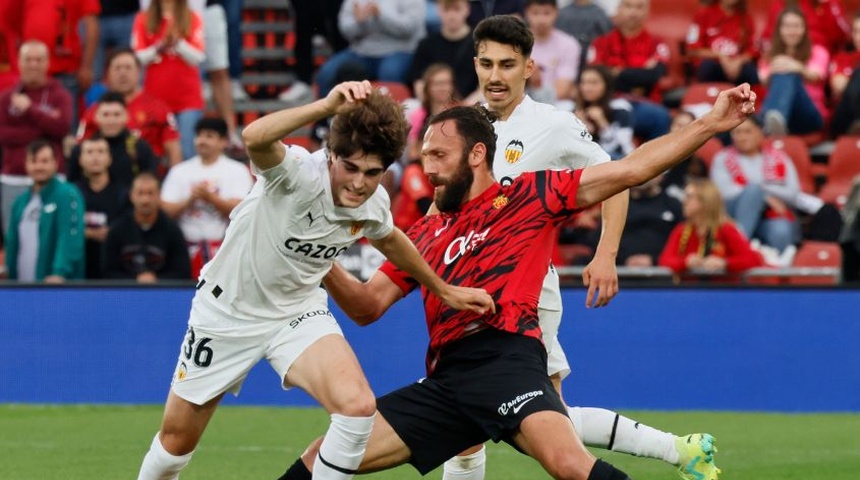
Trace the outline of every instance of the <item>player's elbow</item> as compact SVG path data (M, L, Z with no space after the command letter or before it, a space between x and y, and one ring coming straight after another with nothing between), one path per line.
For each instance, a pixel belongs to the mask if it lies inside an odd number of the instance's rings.
M259 124L256 120L243 129L241 134L243 142L247 149L251 151L264 149L268 147L271 142L264 141L263 137L263 133Z
M350 317L357 325L361 326L365 326L369 325L373 323L381 317L382 313L381 311L372 310L368 309L363 311L357 312L351 312Z

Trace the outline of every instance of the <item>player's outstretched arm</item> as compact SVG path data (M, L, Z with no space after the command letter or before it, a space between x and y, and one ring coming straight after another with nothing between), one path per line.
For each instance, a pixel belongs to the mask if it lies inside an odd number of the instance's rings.
M646 143L621 160L588 167L583 170L577 192L577 205L583 207L600 202L626 189L649 180L688 157L709 139L718 133L730 130L738 125L755 112L756 94L750 90L750 85L745 83L732 89L721 91L712 110L687 126Z
M335 263L330 271L323 279L323 283L329 294L346 314L356 323L362 326L372 323L382 316L391 306L403 297L403 291L384 273L377 271L369 281L363 282L337 263Z
M371 240L372 245L379 250L395 265L400 269L406 272L451 307L458 310L470 310L480 314L495 312L495 305L493 300L485 290L465 287L458 287L450 285L440 278L425 261L406 235L400 229L396 228L389 235L381 239Z
M292 132L309 123L313 123L339 113L344 113L356 107L370 95L372 87L368 81L346 82L339 84L324 98L308 104L271 113L254 121L243 130L242 135L250 159L259 170L266 170L282 163L287 149L280 141Z

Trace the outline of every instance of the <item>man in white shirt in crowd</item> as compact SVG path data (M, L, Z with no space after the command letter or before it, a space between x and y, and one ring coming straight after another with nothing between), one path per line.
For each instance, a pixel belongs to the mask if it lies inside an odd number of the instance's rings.
M224 155L229 141L227 124L223 119L206 117L199 120L195 126L194 144L197 155L170 169L162 187L161 196L161 206L168 216L177 221L189 246L189 254L192 264L192 277L196 278L202 266L214 256L220 246L226 231L230 213L240 202L250 190L253 184L250 172L245 165Z

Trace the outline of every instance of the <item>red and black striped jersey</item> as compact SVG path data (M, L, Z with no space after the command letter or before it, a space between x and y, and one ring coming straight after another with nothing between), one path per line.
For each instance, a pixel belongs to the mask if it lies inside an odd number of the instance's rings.
M576 204L576 195L580 182L581 170L555 170L524 173L507 186L495 184L480 195L463 205L458 212L427 216L418 221L407 233L424 258L440 277L451 284L485 289L496 302L496 313L482 316L470 311L453 310L422 286L426 321L430 337L427 359L428 374L432 370L443 346L464 336L472 329L485 326L540 339L541 333L538 321L537 307L543 281L550 263L557 225L579 210ZM381 268L406 294L420 285L405 272L399 270L390 262L386 262Z

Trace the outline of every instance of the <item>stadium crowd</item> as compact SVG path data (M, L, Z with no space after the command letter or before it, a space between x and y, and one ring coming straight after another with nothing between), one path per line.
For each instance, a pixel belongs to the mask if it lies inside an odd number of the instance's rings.
M849 2L834 0L751 2L744 0L702 0L697 10L671 19L684 25L686 37L665 39L654 14L664 1L517 0L486 2L463 0L344 0L321 2L293 2L293 28L284 43L296 53L284 66L298 78L272 99L285 104L323 96L343 80L371 79L402 101L411 126L405 156L385 175L396 224L406 230L432 204L433 190L421 169L420 146L429 117L452 106L483 100L475 72L472 30L479 20L495 13L523 17L536 39L531 57L538 67L527 83L528 96L574 114L612 159L622 158L641 144L693 120L725 85L749 82L759 95L759 114L658 179L633 189L617 264L631 268L666 266L680 278L689 272L731 276L758 266L787 267L805 264L805 247L827 248L841 268L843 282L860 281L860 180L860 28L860 12L847 11ZM195 278L223 240L231 210L250 189L254 179L243 155L236 104L250 100L239 79L244 63L240 49L257 34L240 32L242 0L74 0L2 1L0 5L0 210L4 277L29 283L120 277L149 283L164 278ZM585 265L593 255L602 229L598 206L560 227L556 260L558 265ZM324 146L326 122L285 140L312 149ZM511 141L505 149L505 159L514 164L528 145ZM323 39L331 54L321 63L311 51Z

